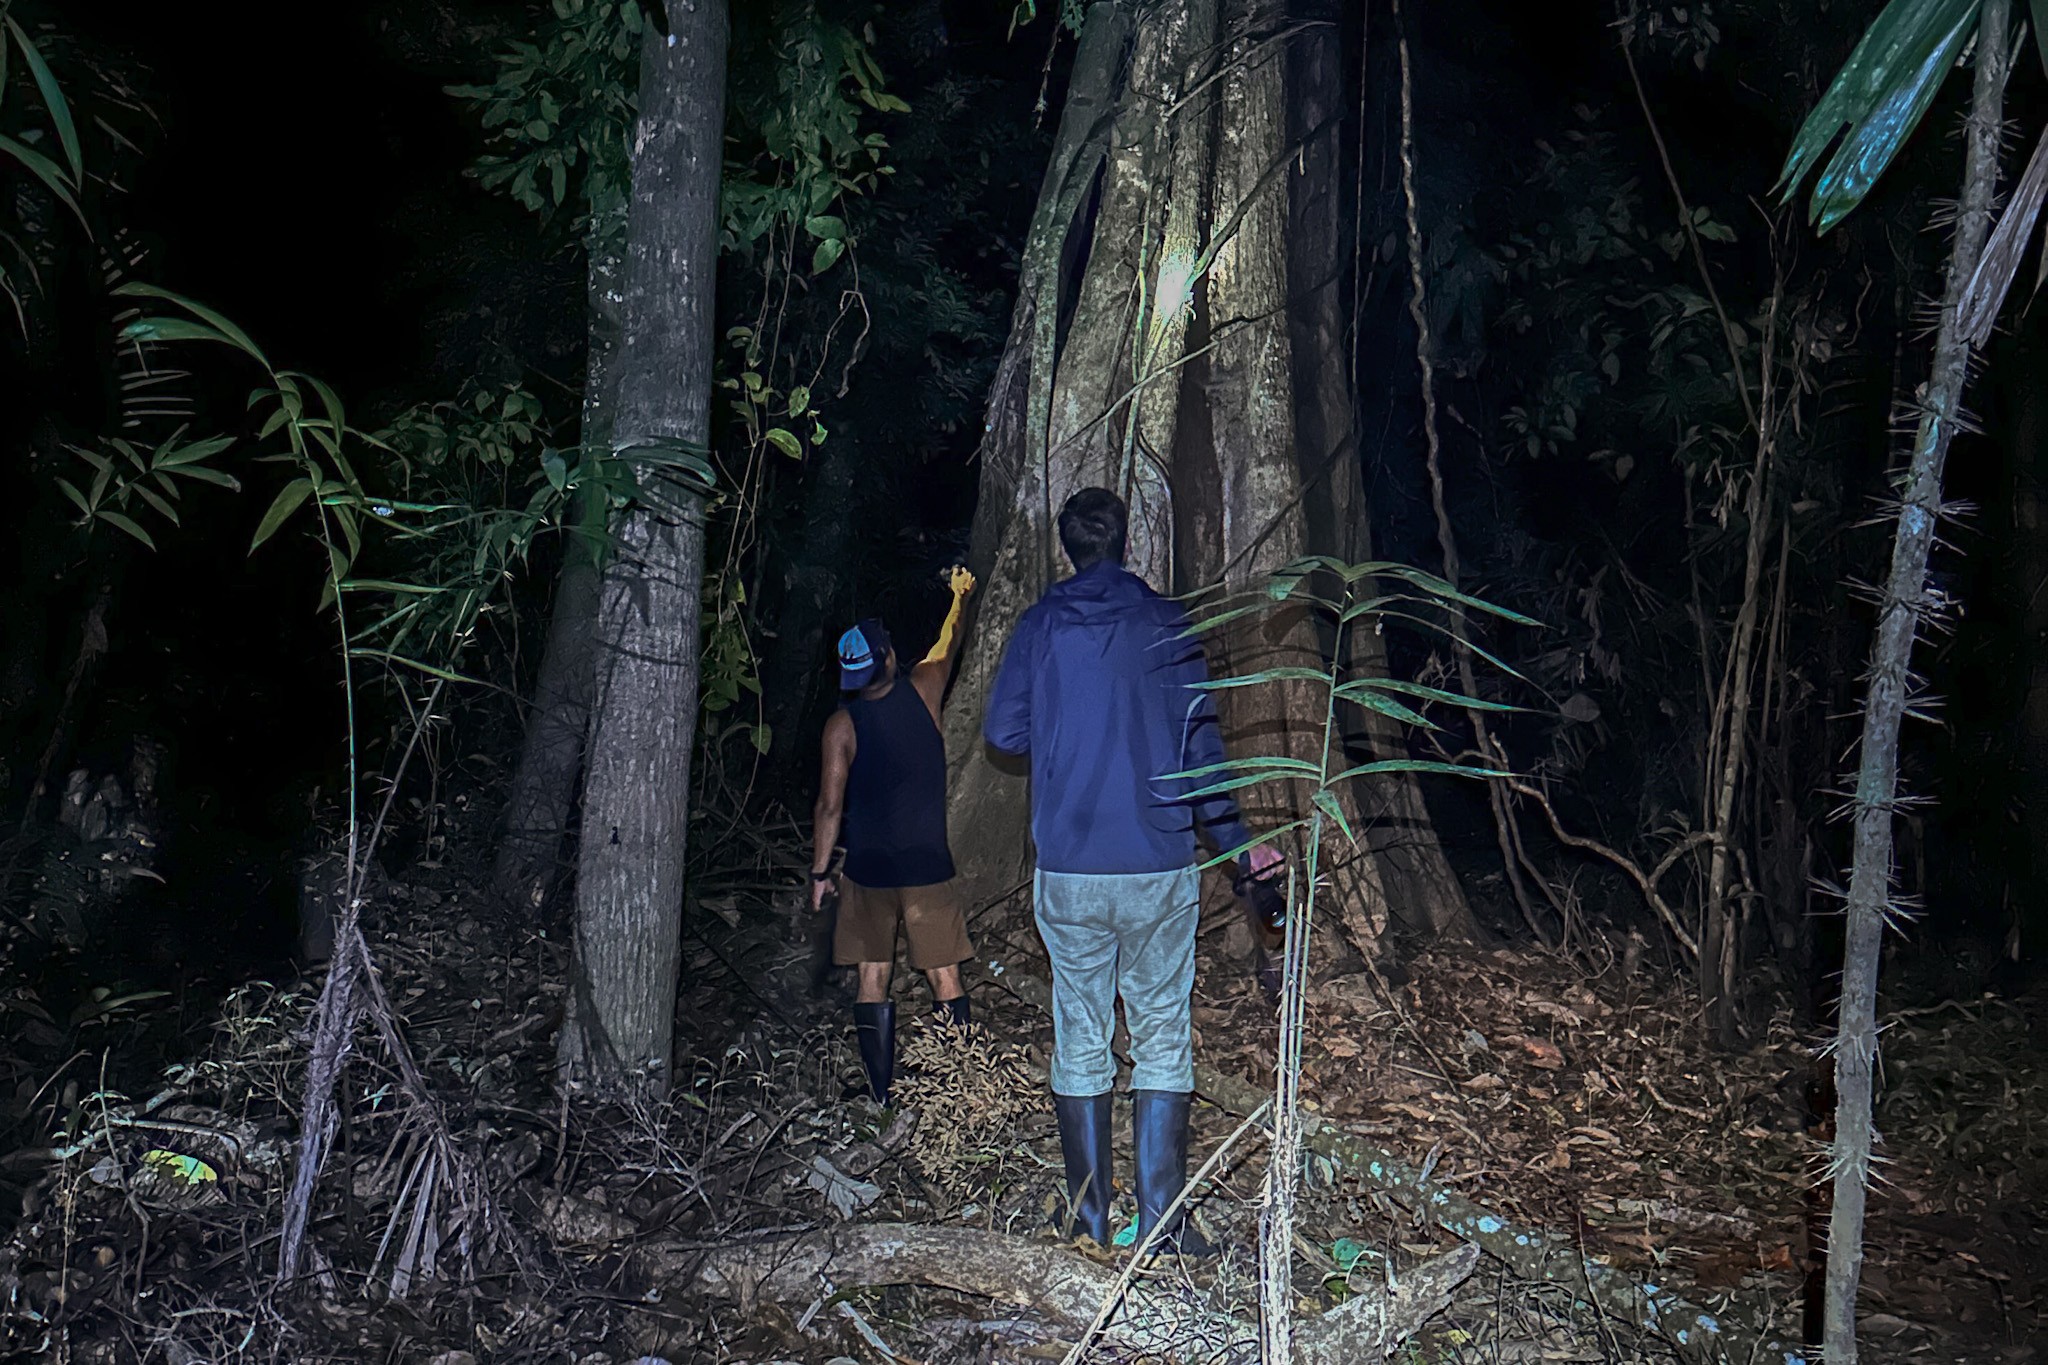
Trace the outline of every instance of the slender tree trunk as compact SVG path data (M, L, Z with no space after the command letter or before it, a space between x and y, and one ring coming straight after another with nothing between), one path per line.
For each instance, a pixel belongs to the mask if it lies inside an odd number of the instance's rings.
M1130 11L1114 0L1094 0L1086 12L1053 151L1025 245L1010 336L992 384L985 435L980 448L981 474L969 564L984 585L974 600L975 619L946 715L950 821L963 893L972 901L1001 895L1022 884L1031 864L1028 814L1022 782L990 761L980 733L986 695L1014 624L1049 581L1042 481L1063 276L1062 261L1075 221L1099 175L1118 101L1131 28Z
M493 890L505 901L537 914L553 885L577 793L595 679L594 641L607 510L603 491L586 489L578 497L575 523L565 545L521 754L513 779L493 875ZM586 452L610 451L620 319L624 204L592 207L593 221L587 245L587 357L579 440Z
M1344 313L1344 248L1339 206L1342 171L1337 110L1343 87L1338 31L1321 24L1290 43L1295 138L1304 139L1299 173L1291 176L1293 225L1290 273L1297 396L1297 417L1310 545L1357 563L1373 558L1370 514L1366 501ZM1474 922L1461 885L1446 860L1416 780L1408 774L1362 779L1357 794L1393 916L1408 931L1428 936L1469 933ZM1348 746L1364 761L1405 758L1410 748L1399 726L1380 714L1353 707L1345 716ZM1351 677L1390 676L1384 639L1374 630L1346 631L1347 671Z
M1877 1045L1876 1000L1883 931L1889 908L1900 727L1911 698L1911 654L1922 613L1929 608L1926 568L1941 512L1945 456L1961 417L1970 350L1957 322L1962 296L1977 264L1989 229L1998 174L1998 143L2008 51L2008 0L1983 0L1976 50L1973 103L1966 134L1966 164L1932 371L1921 401L1921 416L1899 508L1892 560L1873 647L1855 795L1852 873L1846 911L1844 962L1835 1053L1836 1114L1824 1340L1828 1365L1853 1365L1857 1358L1855 1326L1872 1137L1873 1070Z
M641 497L621 518L603 576L597 630L598 670L584 789L571 995L559 1050L566 1083L665 1092L670 1078L691 757L697 718L704 546L703 501L675 480L643 472ZM650 35L644 45L623 273L623 338L618 359L614 446L621 451L704 446L708 432L728 18L723 0L696 0L669 8L670 36Z

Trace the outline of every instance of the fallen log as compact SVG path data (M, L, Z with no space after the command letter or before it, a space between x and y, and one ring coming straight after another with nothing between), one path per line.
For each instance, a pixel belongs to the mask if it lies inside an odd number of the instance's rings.
M589 1247L601 1237L620 1241L638 1275L655 1285L733 1302L745 1310L761 1303L803 1304L834 1288L919 1285L968 1294L1031 1312L1078 1336L1092 1324L1101 1305L1117 1288L1117 1273L1062 1246L993 1231L912 1224L845 1224L800 1234L701 1248L654 1241L629 1244L626 1220L558 1196L547 1209L548 1220L565 1238ZM1302 1365L1333 1365L1385 1357L1443 1308L1477 1263L1477 1249L1462 1246L1405 1272L1392 1288L1372 1286L1297 1330L1296 1360ZM1130 1286L1101 1334L1110 1344L1146 1355L1218 1363L1256 1359L1257 1339L1254 1324L1207 1309L1167 1288L1141 1284Z
M821 1286L923 1285L970 1294L1034 1312L1075 1333L1085 1331L1117 1284L1115 1272L1059 1246L992 1231L908 1224L844 1225L798 1236L672 1256L643 1247L642 1262L663 1283L687 1283L699 1293L750 1304L765 1300L799 1303L818 1296ZM1393 1290L1366 1291L1298 1330L1296 1360L1303 1365L1330 1365L1386 1356L1443 1308L1477 1263L1476 1249L1462 1247L1406 1272ZM1254 1324L1208 1310L1168 1290L1133 1284L1102 1331L1110 1343L1146 1355L1217 1361L1255 1358L1258 1345Z
M1661 1285L1643 1282L1586 1254L1570 1237L1518 1224L1454 1190L1429 1182L1420 1170L1307 1111L1302 1116L1304 1145L1332 1160L1428 1222L1497 1259L1521 1278L1564 1287L1605 1313L1670 1342L1684 1360L1702 1365L1731 1361L1760 1365L1807 1365L1805 1352L1795 1345L1722 1319ZM1196 1091L1229 1112L1246 1115L1271 1096L1269 1091L1197 1064ZM1014 971L1003 973L999 983L1023 1000L1050 1010L1050 988L1042 979Z

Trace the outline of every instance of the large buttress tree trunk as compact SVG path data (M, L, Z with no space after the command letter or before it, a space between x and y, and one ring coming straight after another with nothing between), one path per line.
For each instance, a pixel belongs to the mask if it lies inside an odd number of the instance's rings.
M596 683L584 786L571 992L559 1047L564 1082L597 1088L665 1091L670 1078L691 753L696 727L704 537L702 500L674 480L643 471L643 496L620 517L602 580L596 638ZM705 446L708 434L720 172L722 162L727 20L724 0L670 7L671 33L644 43L623 270L622 343L618 354L614 444L619 450Z
M1307 491L1303 499L1311 545L1357 563L1374 558L1345 314L1343 261L1350 253L1340 227L1343 178L1339 139L1343 82L1338 29L1319 24L1290 43L1292 136L1303 144L1298 173L1287 177L1292 189L1289 275L1293 299L1291 341L1295 351L1298 447ZM1415 777L1388 774L1361 779L1356 793L1393 918L1407 930L1428 936L1466 932L1472 922L1464 891L1445 857ZM1349 708L1344 716L1347 742L1358 762L1408 758L1407 738L1392 719L1362 708ZM1347 669L1354 678L1390 676L1384 640L1375 630L1347 633Z
M580 777L595 677L594 632L598 608L606 508L602 490L586 490L578 499L575 524L566 541L550 613L550 624L536 681L519 761L514 773L493 874L493 890L503 901L537 913L554 883ZM587 453L611 448L616 359L620 327L623 205L594 206L587 246L587 355L579 440Z
M1959 321L1960 307L1989 233L1998 171L1999 136L2007 58L2008 0L1984 0L1976 49L1973 106L1966 133L1966 163L1932 371L1920 401L1921 416L1898 510L1893 553L1873 646L1855 792L1852 870L1847 905L1835 1072L1837 1098L1823 1349L1829 1365L1854 1365L1856 1297L1862 1267L1864 1219L1871 1160L1874 1064L1877 1048L1876 996L1883 934L1891 896L1900 726L1912 700L1911 656L1922 614L1928 606L1927 564L1941 514L1944 465L1950 442L1963 414L1961 400L1969 369L1970 347Z
M1289 160L1285 40L1254 38L1252 7L1209 0L1172 0L1132 13L1107 3L1091 6L1056 151L1027 254L1017 314L990 405L974 561L988 583L948 722L955 852L972 898L990 898L1020 887L1029 872L1025 785L986 757L978 732L987 685L1018 616L1063 568L1052 515L1071 490L1094 483L1118 490L1133 507L1130 567L1167 593L1223 580L1236 585L1307 550L1346 553L1361 510L1355 447L1332 462L1330 443L1351 428L1334 281L1329 281L1304 359L1314 378L1298 393L1290 310L1304 305L1289 272ZM1322 705L1304 691L1225 710L1233 741L1245 752L1320 750ZM1321 662L1323 649L1313 622L1295 618L1231 640L1220 663L1234 668ZM1391 909L1378 849L1365 849L1342 871L1345 926L1360 949L1371 949ZM1433 841L1403 895L1449 908L1424 915L1431 928L1463 915L1462 901ZM1347 484L1337 512L1304 510L1328 492L1304 483L1335 467ZM1080 265L1066 334L1047 332L1063 292L1062 259ZM1318 414L1311 456L1296 436L1302 406ZM1072 222L1101 166L1093 217ZM1426 834L1428 821L1410 787L1404 812ZM1278 809L1248 812L1255 820L1283 818ZM1107 127L1106 153L1088 144Z

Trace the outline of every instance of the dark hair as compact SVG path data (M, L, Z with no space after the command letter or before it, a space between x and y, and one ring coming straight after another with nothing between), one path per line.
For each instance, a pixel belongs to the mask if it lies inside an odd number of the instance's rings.
M1105 560L1122 564L1127 547L1128 515L1124 501L1106 488L1092 487L1078 491L1068 498L1058 516L1058 530L1063 548L1078 573Z

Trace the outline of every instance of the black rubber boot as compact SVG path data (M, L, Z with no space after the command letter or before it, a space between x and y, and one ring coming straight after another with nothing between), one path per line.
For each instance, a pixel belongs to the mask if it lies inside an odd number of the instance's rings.
M895 1003L890 1001L877 1003L856 1003L853 1007L861 1058L869 1083L870 1094L877 1104L888 1106L895 1061Z
M1140 1246L1186 1184L1190 1097L1189 1093L1138 1089L1133 1092L1136 1192L1139 1213L1137 1235ZM1211 1255L1214 1250L1188 1220L1185 1203L1153 1246L1154 1254Z
M935 1002L935 1013L940 1023L950 1026L964 1028L971 1024L971 1013L968 996L964 995Z
M1054 1096L1072 1215L1072 1235L1087 1235L1105 1248L1110 1245L1109 1210L1112 1191L1111 1092L1089 1097Z

